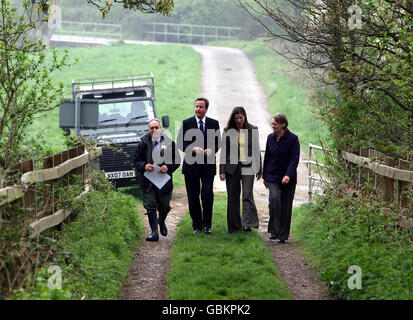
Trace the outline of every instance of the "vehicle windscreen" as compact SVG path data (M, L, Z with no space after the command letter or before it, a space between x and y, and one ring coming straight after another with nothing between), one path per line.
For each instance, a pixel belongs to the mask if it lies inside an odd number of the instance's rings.
M145 101L132 101L124 102L108 103L104 103L100 102L99 107L99 122L101 126L105 126L113 124L128 124L132 125L133 123L144 122L154 118L155 117L154 112L152 101L147 100Z

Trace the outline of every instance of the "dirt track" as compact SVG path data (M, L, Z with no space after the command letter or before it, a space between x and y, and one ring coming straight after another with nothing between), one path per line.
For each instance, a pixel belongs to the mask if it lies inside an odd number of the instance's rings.
M263 89L256 77L254 64L243 51L238 49L203 46L192 46L202 56L202 90L201 94L210 100L210 105L207 116L219 120L221 128L225 127L232 108L241 104L246 110L249 122L259 127L261 151L265 148L266 139L271 130L270 124L271 116L269 112L268 103ZM187 207L186 198L182 195L174 194L172 207L174 207L167 220L168 236L157 243L144 243L134 259L136 263L131 269L131 277L126 284L121 299L166 299L166 278L169 261L169 252L174 240L176 225L183 216ZM268 192L261 180L255 184L254 195L260 215L260 232L264 241L273 254L275 264L278 268L281 276L291 290L295 299L328 299L325 287L317 277L316 272L302 256L292 236L284 246L269 240L266 231L268 220ZM300 164L298 170L298 182L294 205L299 205L307 201L307 177L305 165ZM217 175L214 184L214 192L225 192L225 184L219 180ZM144 219L149 234L146 215Z

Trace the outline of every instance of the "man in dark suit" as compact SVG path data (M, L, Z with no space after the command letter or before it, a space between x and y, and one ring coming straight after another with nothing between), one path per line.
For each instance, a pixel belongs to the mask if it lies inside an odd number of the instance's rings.
M166 218L171 208L170 203L172 195L173 186L172 179L172 174L180 165L181 159L177 148L174 142L165 135L162 134L160 121L157 119L151 119L148 125L149 133L143 136L139 143L135 154L134 163L136 170L136 175L143 194L143 206L147 210L147 214L152 233L145 239L148 241L159 241L158 224L159 224L160 233L164 236L168 235L165 223ZM161 189L160 189L144 176L145 171L150 172L158 169L160 173L169 175L171 177ZM156 211L160 212L158 217Z
M220 147L221 142L220 129L218 121L205 116L209 106L209 101L205 98L197 98L195 102L195 116L189 118L183 121L178 135L177 142L178 148L182 150L185 154L182 171L185 177L185 181L190 215L193 221L193 225L194 233L199 233L203 231L207 234L211 233L212 216L214 195L213 192L213 183L216 172L216 157L215 155ZM200 197L201 196L202 207L201 209Z

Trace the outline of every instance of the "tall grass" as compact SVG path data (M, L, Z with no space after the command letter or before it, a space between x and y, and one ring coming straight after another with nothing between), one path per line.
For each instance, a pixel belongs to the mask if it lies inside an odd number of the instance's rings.
M281 280L270 253L257 232L228 234L226 224L226 196L215 196L212 231L211 235L201 234L193 234L192 221L188 213L180 223L171 255L172 264L168 280L168 289L167 293L168 299L199 300L242 300L246 299L257 300L267 300L292 299L291 292Z
M320 272L321 277L324 278L329 287L329 292L340 299L359 300L391 300L398 299L413 300L413 248L411 244L411 235L405 230L396 229L397 213L387 209L383 203L365 201L359 192L356 198L352 195L345 195L341 198L336 198L326 195L324 201L313 206L304 206L294 209L295 222L292 227L295 236L300 242L306 254ZM355 274L348 271L350 266L359 266L360 272L361 287L354 289L349 289L349 283L354 284L350 277Z

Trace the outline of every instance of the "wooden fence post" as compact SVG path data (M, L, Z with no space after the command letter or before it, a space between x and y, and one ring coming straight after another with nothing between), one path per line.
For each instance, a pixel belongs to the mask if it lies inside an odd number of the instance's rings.
M383 199L386 197L384 196L385 190L385 181L383 176L379 174L377 174L377 190L378 188L381 192L381 198ZM374 161L379 163L382 162L382 164L385 160L383 154L377 151L375 151L375 154L376 156Z
M1 181L2 186L1 191L2 198L0 210L3 218L12 225L20 225L24 226L28 224L31 229L31 238L38 236L42 231L54 227L58 230L62 230L62 222L69 217L73 213L63 206L58 204L57 199L63 200L63 195L68 178L78 170L82 175L82 180L86 181L84 167L86 167L90 161L101 155L103 149L99 148L91 154L85 153L85 146L79 145L74 148L43 159L43 168L38 170L33 159L22 162L9 167L6 172L7 180L2 176ZM79 194L76 198L82 198L89 190L89 186L86 186L83 192ZM5 211L3 205L10 204L10 210ZM59 181L58 188L56 186L56 181ZM27 185L27 190L22 189ZM67 161L62 161L67 158L70 157ZM6 197L5 201L2 196Z
M373 161L375 161L375 159L377 156L377 154L375 150L371 149L369 149L369 158ZM373 172L372 173L373 177L374 175L374 187L377 188L377 174Z
M78 156L78 151L77 147L75 147L68 150L69 159L72 159ZM69 177L68 179L69 185L70 185L74 184L74 180L73 175L78 173L79 172L78 168L77 168L73 170L69 173Z
M52 214L55 212L54 193L54 180L51 180L46 183L45 184L45 192L46 196L45 207L45 211L46 213L51 212ZM54 158L55 157L51 156L43 159L43 169L47 169L55 167L54 166Z
M85 184L85 179L86 181L85 175L85 171L86 165L82 165L80 169L79 167L79 172L82 176L82 180L81 181L83 187ZM82 144L80 144L77 146L78 150L78 155L80 155L84 154L85 150L85 146Z
M35 189L35 185L33 182L28 188L25 193L24 198L24 206L26 214L26 219L30 222L36 215ZM33 171L34 169L34 161L35 160L32 159L22 162L22 174Z
M394 179L386 177L384 177L384 200L391 202L394 196ZM386 157L385 160L385 165L392 167L394 167L395 163L395 159L394 159L390 157Z
M62 163L68 160L69 158L69 154L68 150L66 150L61 152L62 156ZM65 186L69 185L69 173L67 173L63 178L64 184Z
M402 192L405 191L406 187L407 187L408 183L403 181L398 181L398 201L401 206L406 206L407 204L407 198L403 196L402 197ZM399 169L406 170L410 170L409 166L409 162L401 159L399 159L399 163L398 165Z
M364 183L369 181L369 169L364 167L365 166L360 166L359 169L359 184L360 186ZM361 157L369 157L369 149L365 148L360 148L359 152Z
M59 165L63 162L62 159L62 153L58 153L60 154L55 154L53 157L53 167L55 167ZM55 188L54 187L53 200L54 206L56 203L56 198L57 198L59 202L61 199L60 191L59 189L59 194L55 194L57 193ZM56 227L58 231L61 231L61 226L60 224L56 226ZM59 180L57 179L53 182L55 183ZM54 208L55 209L56 209L55 205Z

